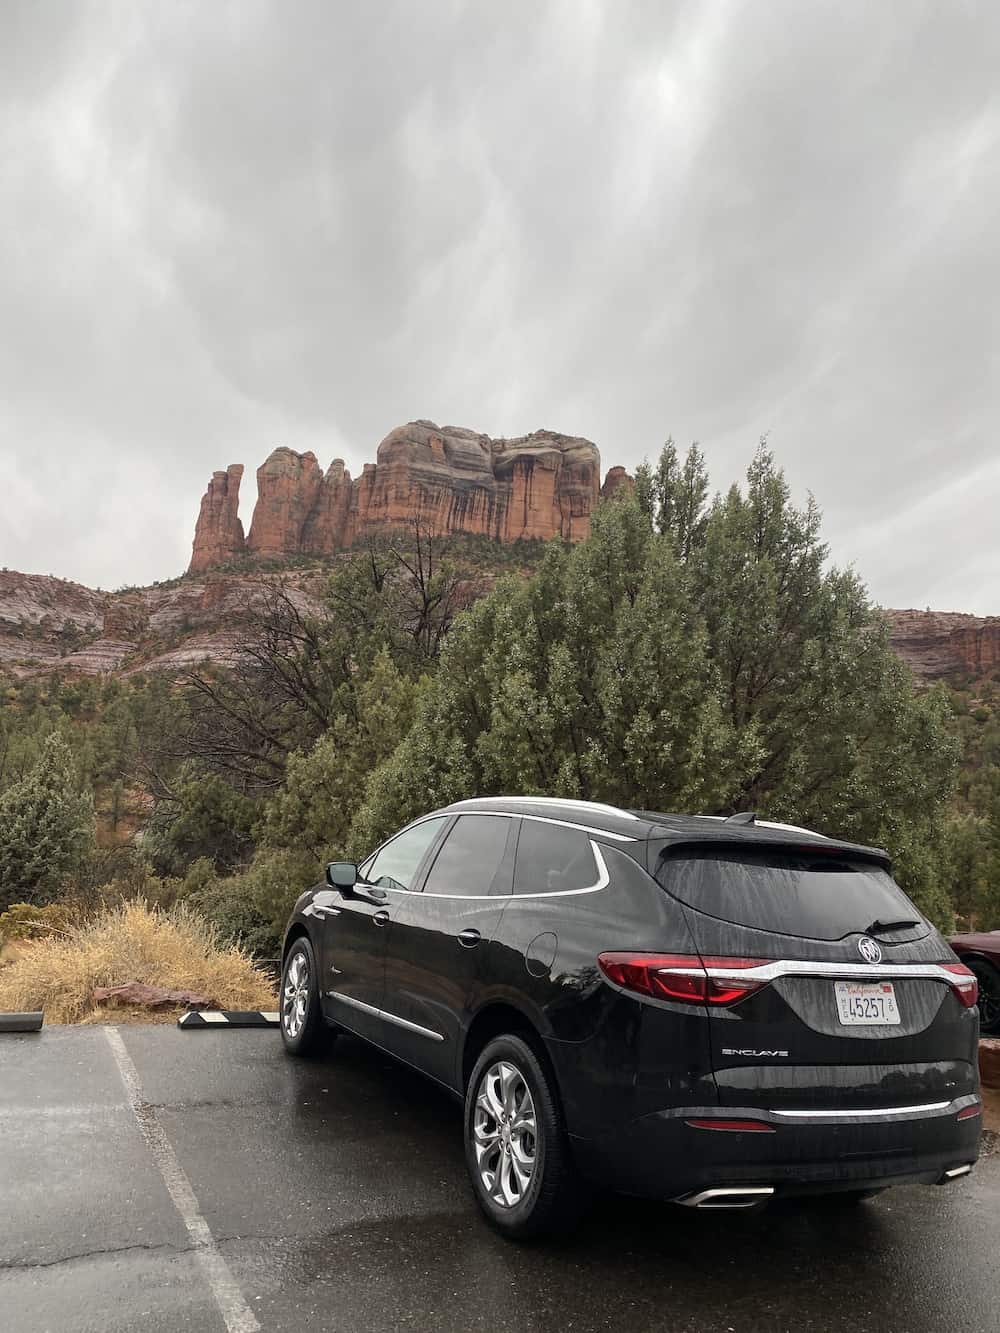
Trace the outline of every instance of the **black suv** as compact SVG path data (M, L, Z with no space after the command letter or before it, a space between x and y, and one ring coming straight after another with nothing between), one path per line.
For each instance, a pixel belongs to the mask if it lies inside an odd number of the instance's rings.
M324 884L298 899L285 936L280 1007L283 1040L293 1055L317 1049L328 1025L355 1033L421 1071L464 1100L466 1157L477 1201L494 1226L512 1236L537 1235L575 1217L587 1181L701 1208L753 1207L777 1195L834 1192L852 1202L903 1182L945 1183L969 1172L978 1155L981 1107L978 1087L976 979L892 880L886 853L740 814L728 819L632 812L585 801L506 797L462 801L412 822L361 863L331 863Z

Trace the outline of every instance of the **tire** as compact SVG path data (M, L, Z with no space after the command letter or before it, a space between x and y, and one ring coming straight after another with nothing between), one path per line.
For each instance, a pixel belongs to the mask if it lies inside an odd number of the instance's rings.
M535 1051L522 1037L511 1034L492 1039L480 1054L466 1087L464 1128L466 1160L475 1199L490 1224L508 1239L525 1240L570 1229L578 1221L586 1203L586 1194L572 1161L554 1079Z
M308 1057L316 1055L329 1044L333 1034L327 1030L320 1008L317 967L313 948L308 938L303 936L295 940L286 957L282 972L279 1000L280 1029L286 1052L297 1057Z
M981 1025L981 1033L986 1034L1000 1032L1000 971L985 959L971 958L963 960L975 975L979 985L979 1005Z

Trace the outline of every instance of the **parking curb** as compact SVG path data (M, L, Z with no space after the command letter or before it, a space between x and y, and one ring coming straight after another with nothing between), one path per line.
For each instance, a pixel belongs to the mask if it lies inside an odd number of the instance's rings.
M256 1011L205 1011L187 1011L177 1019L177 1026L186 1029L193 1029L227 1027L276 1027L279 1023L279 1016L278 1012Z
M43 1023L43 1011L33 1011L31 1012L0 1012L0 1033L32 1032L41 1030Z

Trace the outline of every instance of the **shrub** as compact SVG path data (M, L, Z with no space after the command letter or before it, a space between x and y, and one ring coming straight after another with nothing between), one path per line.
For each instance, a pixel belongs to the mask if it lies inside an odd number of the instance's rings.
M13 961L0 972L0 1010L44 1010L49 1023L83 1023L104 1021L108 1012L95 1006L92 997L94 987L113 987L132 981L175 989L188 989L206 996L214 1007L241 1010L271 1009L275 1001L271 983L241 948L223 945L216 930L184 904L166 913L139 901L104 910L87 923L71 928L65 936L52 935L23 946Z
M77 793L70 751L59 733L51 733L46 740L39 761L25 777L7 788L0 796L0 908L20 900L50 901L57 893L64 877L79 863L93 839L93 810L91 798Z
M0 941L27 940L65 933L74 925L79 923L79 911L71 904L61 903L39 906L27 903L15 903L0 915Z
M272 958L277 955L287 919L298 895L319 877L319 863L309 855L286 850L264 851L244 873L223 878L216 875L210 858L201 858L191 866L181 888L184 901L211 922L222 941L238 944L256 957Z

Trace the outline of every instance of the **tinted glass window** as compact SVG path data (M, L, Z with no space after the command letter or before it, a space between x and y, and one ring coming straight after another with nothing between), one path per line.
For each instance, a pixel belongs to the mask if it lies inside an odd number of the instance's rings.
M523 819L517 848L514 887L514 894L560 892L592 887L598 882L599 874L588 835L581 831L528 819Z
M884 922L921 921L920 914L884 869L872 863L828 854L776 853L772 850L685 850L683 855L661 859L657 879L674 896L699 911L725 921L774 933L834 941L852 933L863 932L877 920Z
M510 872L503 873L503 865L509 832L514 820L486 815L463 815L456 821L434 861L424 886L424 892L458 896L465 895L486 896L492 893L509 893Z
M368 880L383 887L410 888L423 856L443 825L445 816L425 821L403 832L384 846L377 854L368 871Z

